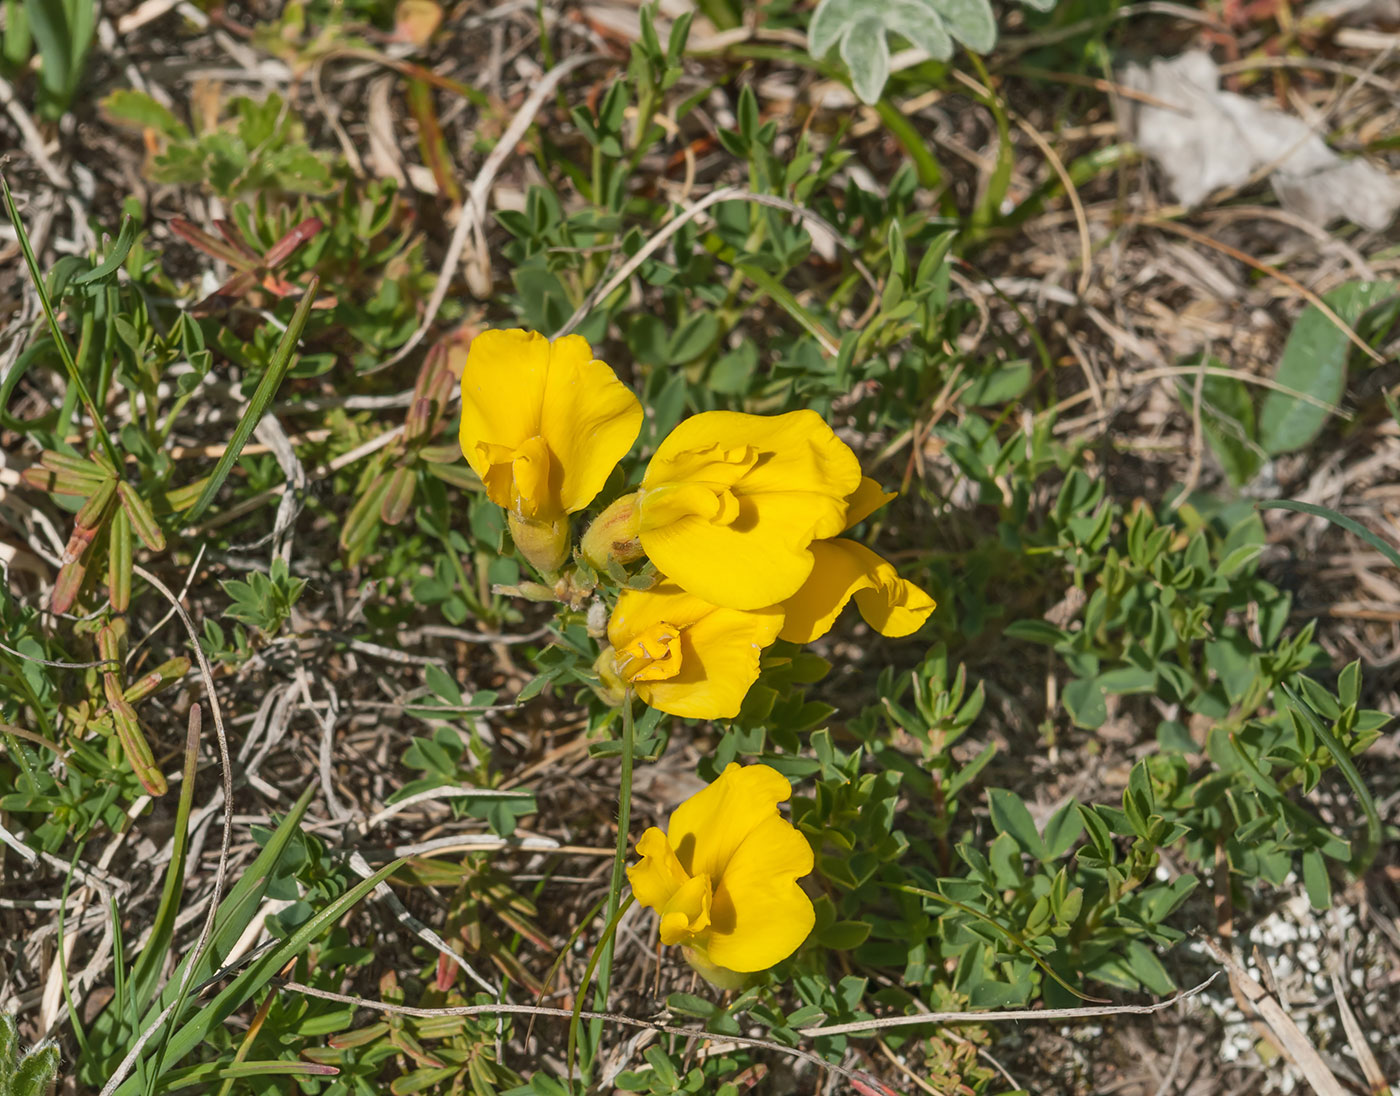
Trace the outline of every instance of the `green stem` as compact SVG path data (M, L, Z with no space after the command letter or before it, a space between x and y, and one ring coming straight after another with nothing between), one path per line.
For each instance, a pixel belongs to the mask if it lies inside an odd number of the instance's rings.
M882 121L909 155L914 164L921 184L931 190L942 186L944 177L941 166L929 150L925 139L909 119L887 98L881 98L875 108Z
M607 922L611 923L618 914L625 877L626 860L629 847L631 802L635 732L632 710L632 695L629 689L622 703L622 742L618 813L618 832L610 884L610 890L606 912ZM615 935L611 935L603 942L598 967L594 1007L598 1011L607 1011L615 939ZM589 1050L596 1050L601 1034L601 1021L595 1020L590 1023Z

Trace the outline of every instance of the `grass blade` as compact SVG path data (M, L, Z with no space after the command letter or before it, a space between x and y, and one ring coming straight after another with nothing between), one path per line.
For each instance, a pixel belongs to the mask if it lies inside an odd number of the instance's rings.
M0 187L8 216L15 229L33 285L38 296L51 334L72 384L92 421L95 432L114 468L122 467L123 463L93 399L82 379L71 351L59 325L51 302L46 291L36 258L6 180L0 174Z
M267 370L261 379L245 412L237 424L233 436L198 499L185 517L188 522L195 523L209 507L293 363L295 347L304 329L319 287L319 279L313 276L306 291L281 339Z
M210 1030L248 1000L258 987L266 985L275 974L303 952L315 938L337 921L381 882L404 865L403 859L391 862L347 891L297 928L282 944L246 968L223 990L205 1005L170 1038L159 1064L157 1076L168 1077L172 1067L206 1038ZM129 1077L114 1096L129 1096L136 1088L136 1077Z
M1290 500L1259 501L1255 507L1260 510L1271 509L1280 509L1303 513L1326 519L1334 524L1359 536L1388 559L1395 567L1400 568L1400 551L1360 523L1332 509L1318 505Z
M184 885L185 860L188 840L188 822L192 807L198 758L201 717L201 707L197 704L191 707L188 721L183 778L175 820L171 858L167 866L163 889L148 942L137 960L132 978L134 998L144 1013L155 993L156 981L171 941Z

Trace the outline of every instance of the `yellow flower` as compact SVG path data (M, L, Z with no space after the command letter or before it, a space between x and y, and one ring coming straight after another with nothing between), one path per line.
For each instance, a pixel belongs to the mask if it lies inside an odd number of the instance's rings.
M681 423L660 445L646 469L638 496L639 538L647 556L672 582L711 603L737 609L755 609L779 602L796 593L814 568L811 541L837 535L844 527L847 498L861 482L856 457L817 413L807 409L773 417L720 411L700 413Z
M539 333L520 330L490 330L472 339L461 378L462 404L460 443L467 461L481 479L492 502L507 509L517 544L535 566L546 572L554 570L569 556L568 515L583 509L596 497L614 467L633 445L644 414L638 400L605 363L595 359L586 340L574 334L551 342Z
M624 590L607 624L614 670L623 685L630 685L645 703L666 713L689 718L730 718L738 714L745 694L759 675L760 650L774 642L782 625L782 610L772 606L750 612L716 606L665 582L646 590Z
M808 580L796 594L784 601L785 623L779 637L790 642L807 643L827 633L846 604L854 597L863 619L879 632L890 637L905 636L919 629L935 608L937 603L919 587L900 577L893 566L865 545L845 537L814 542L810 547L816 562ZM883 492L873 479L865 478L849 500L845 528L850 528L896 496Z
M652 826L635 846L642 859L626 872L638 903L659 913L661 943L685 946L693 965L704 975L713 967L741 973L763 970L791 955L805 940L816 920L812 903L795 881L813 870L814 856L806 838L778 813L777 804L790 798L791 786L781 774L766 765L729 765L717 780L679 806L670 817L667 833Z

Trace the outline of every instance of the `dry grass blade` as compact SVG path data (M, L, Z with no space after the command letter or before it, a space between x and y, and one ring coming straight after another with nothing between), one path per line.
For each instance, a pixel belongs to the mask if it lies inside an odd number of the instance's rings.
M1202 937L1204 944L1215 958L1226 968L1232 983L1267 1024L1284 1050L1319 1096L1348 1096L1347 1090L1338 1080L1316 1049L1276 998L1245 970L1241 964L1212 937Z
M1346 985L1338 972L1332 971L1330 977L1340 1016L1350 1045L1373 1096L1390 1096L1391 1088L1346 997Z

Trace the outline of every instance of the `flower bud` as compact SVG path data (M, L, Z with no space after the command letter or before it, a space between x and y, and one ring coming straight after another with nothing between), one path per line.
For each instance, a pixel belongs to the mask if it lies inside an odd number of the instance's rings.
M623 566L645 556L639 538L639 521L637 507L638 495L634 493L620 498L607 507L590 525L581 539L580 550L585 561L601 575L608 574L610 559Z
M570 557L571 540L568 515L562 515L553 520L537 520L512 511L508 514L508 526L515 545L530 564L542 575L553 576Z
M493 593L500 595L512 597L520 597L532 602L541 603L557 602L559 600L555 589L537 582L527 581L516 585L497 584L492 587Z

